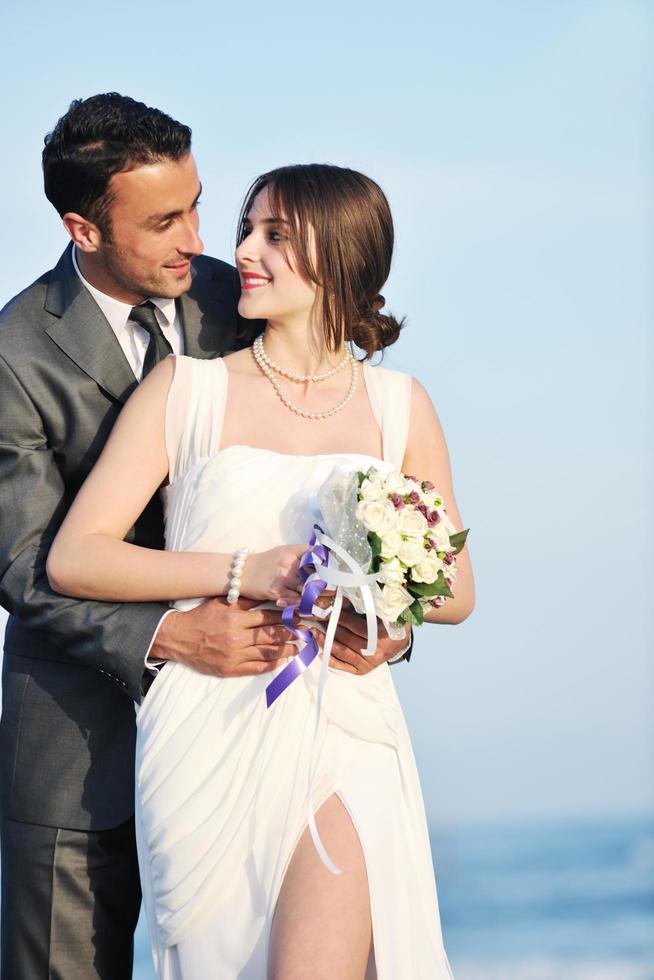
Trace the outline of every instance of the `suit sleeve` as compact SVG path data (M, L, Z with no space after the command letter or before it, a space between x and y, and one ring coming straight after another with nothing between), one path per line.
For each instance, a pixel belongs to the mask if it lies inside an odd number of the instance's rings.
M50 588L45 570L48 550L67 509L66 491L57 462L48 444L41 418L28 394L5 360L0 359L0 604L47 644L53 644L62 659L100 670L139 703L149 680L144 671L144 659L163 615L169 607L163 603L113 603L71 599L54 593Z

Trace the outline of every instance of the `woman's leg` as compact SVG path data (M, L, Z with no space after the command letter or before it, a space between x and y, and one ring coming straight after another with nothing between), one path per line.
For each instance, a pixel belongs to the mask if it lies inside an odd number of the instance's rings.
M272 925L268 966L268 980L364 980L370 950L372 933L368 881L362 848L350 816L339 798L333 794L317 812L316 821L321 838L331 858L343 872L339 877L328 871L319 858L307 827L302 835L291 858L281 889Z

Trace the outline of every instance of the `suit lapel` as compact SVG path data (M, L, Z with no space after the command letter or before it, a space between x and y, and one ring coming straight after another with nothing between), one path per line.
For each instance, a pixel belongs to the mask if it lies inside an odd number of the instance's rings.
M177 302L184 334L185 352L188 356L204 359L220 356L234 349L237 323L236 318L234 294L228 282L212 279L199 261L195 267L191 287Z
M46 331L55 344L97 384L120 402L125 402L138 383L110 325L75 271L71 258L72 244L65 251L51 275L45 303L45 309L56 318ZM228 280L215 280L200 259L194 268L191 288L177 302L184 338L186 355L197 358L213 358L233 350L236 342L237 321L233 291Z
M55 344L76 364L102 388L119 401L124 403L138 383L119 343L104 315L78 277L73 266L71 256L72 244L67 249L53 271L46 296L45 309L57 319L45 330Z

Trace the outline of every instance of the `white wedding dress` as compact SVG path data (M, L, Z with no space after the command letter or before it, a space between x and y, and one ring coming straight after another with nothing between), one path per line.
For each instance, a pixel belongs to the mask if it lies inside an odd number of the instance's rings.
M275 674L238 678L213 678L174 662L162 667L137 715L136 804L138 844L144 899L158 980L265 980L270 926L286 868L307 822L307 783L316 713L318 659L267 709L264 690ZM351 816L363 849L369 882L374 946L367 977L382 980L449 980L452 976L443 946L425 813L410 740L388 665L361 676L330 669L320 727L314 748L313 809L335 792ZM385 460L352 453L298 456L240 445L219 449L229 375L223 362L178 357L167 406L166 435L170 464L170 485L165 489L166 547L171 550L232 552L243 545L260 551L285 543L307 542L318 513L315 495L333 468L401 467L408 428L411 379L406 375L365 365L363 378L382 433ZM177 608L190 609L196 600L176 603Z

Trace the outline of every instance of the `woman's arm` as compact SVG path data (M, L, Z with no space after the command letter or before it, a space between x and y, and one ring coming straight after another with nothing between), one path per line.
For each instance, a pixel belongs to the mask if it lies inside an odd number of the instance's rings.
M169 600L224 595L228 592L232 556L228 554L159 551L131 544L122 540L165 479L169 468L165 440L165 417L166 403L174 372L174 359L168 357L154 369L134 392L121 413L101 455L79 492L54 541L47 560L47 573L52 589L65 595L98 600L131 601ZM255 599L297 598L297 559L305 548L290 546L251 556L246 563L241 593Z
M403 472L414 475L420 480L431 480L442 497L449 517L458 530L462 530L463 526L454 496L448 450L439 420L429 396L423 386L414 378L412 384L412 398L409 434L403 464ZM447 599L443 606L430 610L425 616L425 622L456 624L468 617L474 608L474 584L467 544L456 559L457 577L453 587L454 597Z

